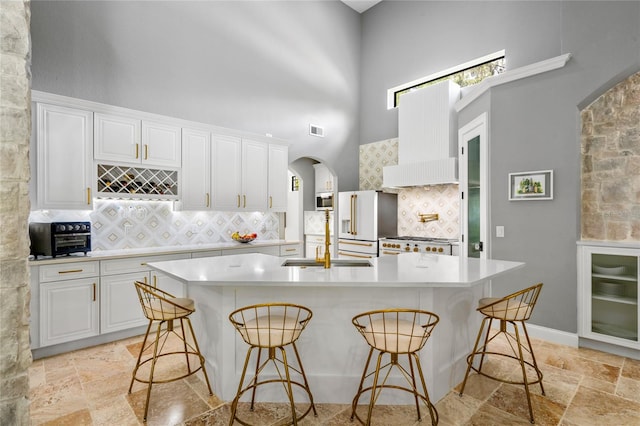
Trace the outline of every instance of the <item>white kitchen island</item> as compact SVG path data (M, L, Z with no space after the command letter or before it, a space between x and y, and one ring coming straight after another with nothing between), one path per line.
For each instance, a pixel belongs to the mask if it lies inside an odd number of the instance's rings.
M466 357L470 351L481 319L475 308L479 299L489 294L491 278L520 269L525 263L496 260L484 260L411 253L370 259L372 267L333 266L329 268L281 266L288 259L262 254L250 254L149 263L149 266L186 283L188 296L195 300L196 311L191 317L201 350L205 357L214 392L224 400L232 400L237 389L247 347L228 320L228 315L237 308L257 303L288 302L304 305L313 311L313 317L297 343L315 401L322 403L350 403L356 391L369 347L351 323L352 317L364 311L387 308L409 308L427 310L439 315L440 321L420 356L431 398L434 404L463 379L466 366ZM379 403L413 404L412 398L403 392L383 392ZM259 401L284 401L281 387L274 386L259 390Z

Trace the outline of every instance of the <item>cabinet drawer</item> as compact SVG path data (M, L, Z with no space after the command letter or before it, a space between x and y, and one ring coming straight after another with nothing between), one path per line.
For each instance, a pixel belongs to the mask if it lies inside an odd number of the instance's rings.
M39 283L46 282L57 281L81 278L99 276L99 262L95 261L90 261L86 262L76 262L52 265L39 266Z
M280 256L293 256L297 257L301 255L300 250L300 245L298 244L296 245L284 245L280 246Z
M174 255L145 256L122 259L105 260L100 262L100 269L101 275L109 275L140 272L148 271L152 268L147 267L147 263L183 259L187 259L191 256L188 254L176 254Z

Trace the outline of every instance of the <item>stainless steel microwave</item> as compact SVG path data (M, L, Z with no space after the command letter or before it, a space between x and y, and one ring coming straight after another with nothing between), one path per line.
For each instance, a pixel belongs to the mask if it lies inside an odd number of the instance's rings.
M334 210L334 195L331 191L327 193L316 193L316 210Z

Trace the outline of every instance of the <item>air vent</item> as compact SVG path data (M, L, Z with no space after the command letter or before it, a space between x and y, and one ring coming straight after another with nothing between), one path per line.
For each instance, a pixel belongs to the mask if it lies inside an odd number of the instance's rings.
M309 127L309 131L310 135L316 136L319 137L324 137L324 128L316 125L310 124Z

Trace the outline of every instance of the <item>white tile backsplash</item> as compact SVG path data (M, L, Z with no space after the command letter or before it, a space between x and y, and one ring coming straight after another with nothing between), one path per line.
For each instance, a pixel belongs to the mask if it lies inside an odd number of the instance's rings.
M92 251L202 244L231 241L231 234L236 231L243 233L256 233L261 240L279 239L279 217L277 213L253 212L187 211L174 211L172 202L155 201L95 200L93 211L48 210L34 211L30 214L29 222L72 221L90 221L92 225Z

